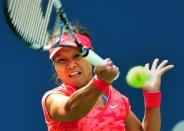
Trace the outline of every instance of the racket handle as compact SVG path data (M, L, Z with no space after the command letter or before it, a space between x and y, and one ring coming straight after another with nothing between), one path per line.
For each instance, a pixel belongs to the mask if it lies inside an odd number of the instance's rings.
M96 66L102 64L104 60L98 55L93 51L90 49L89 50L88 55L84 57L88 60L88 63L89 61L92 65Z
M90 49L88 49L88 53L85 57L85 59L93 65L96 66L102 64L104 60L92 50ZM111 83L117 79L119 77L120 73L119 71L118 73Z

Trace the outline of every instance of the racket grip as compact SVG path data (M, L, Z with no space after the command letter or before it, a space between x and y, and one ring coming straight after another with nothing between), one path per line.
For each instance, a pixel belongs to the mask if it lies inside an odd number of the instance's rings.
M90 49L89 50L88 55L84 57L88 60L88 63L89 61L92 65L96 66L102 64L104 60L98 55L93 51Z
M90 48L88 51L88 55L85 56L85 59L93 65L96 66L102 64L104 60L92 50ZM120 73L119 71L118 73L111 83L117 79L119 77Z

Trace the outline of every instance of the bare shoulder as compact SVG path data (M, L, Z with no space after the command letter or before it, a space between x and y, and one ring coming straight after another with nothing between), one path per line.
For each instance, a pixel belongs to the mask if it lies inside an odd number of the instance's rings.
M62 120L67 118L67 116L65 110L65 106L69 98L69 97L61 93L54 93L52 94L51 94L46 98L45 103L46 109L50 116L53 120Z
M61 103L65 100L67 100L65 99L69 97L67 96L62 93L54 93L52 94L51 94L47 97L45 101L47 110L49 108L50 108L51 105L55 103L59 103L57 102Z

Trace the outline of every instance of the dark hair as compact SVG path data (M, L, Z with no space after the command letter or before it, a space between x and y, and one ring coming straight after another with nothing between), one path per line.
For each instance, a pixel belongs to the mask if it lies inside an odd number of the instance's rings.
M90 40L90 36L86 28L82 26L77 23L71 23L70 25L71 29L75 32L73 33L77 33L87 36ZM67 30L60 31L62 30L58 29L56 31L50 34L50 39L54 38L58 36L62 33L67 33Z
M78 24L74 23L70 25L72 26L71 27L75 33L77 33L87 36L90 40L90 36L89 33L86 28Z
M82 26L77 23L72 23L71 26L72 30L73 28L74 33L76 33L81 34L87 36L90 40L90 36L86 28ZM54 78L57 85L60 85L62 82L58 75L57 76L56 70L54 74L53 73L53 78ZM53 33L55 34L51 37L53 38L57 36L61 33L61 31L62 30L57 30L57 31ZM65 33L66 32L67 34L66 30L65 32L62 32L63 33Z

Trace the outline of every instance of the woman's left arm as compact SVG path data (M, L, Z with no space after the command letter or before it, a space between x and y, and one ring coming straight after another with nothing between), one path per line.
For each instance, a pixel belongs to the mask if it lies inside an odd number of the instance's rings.
M148 63L147 65L146 63L145 68L149 76L149 78L148 80L142 88L141 88L144 93L145 107L144 117L142 122L138 119L132 111L130 112L125 121L126 129L126 131L160 131L161 124L160 105L160 91L161 79L162 75L173 68L174 68L174 65L166 65L168 62L168 60L164 60L159 64L158 65L159 59L155 59L153 62L151 67L150 68Z

